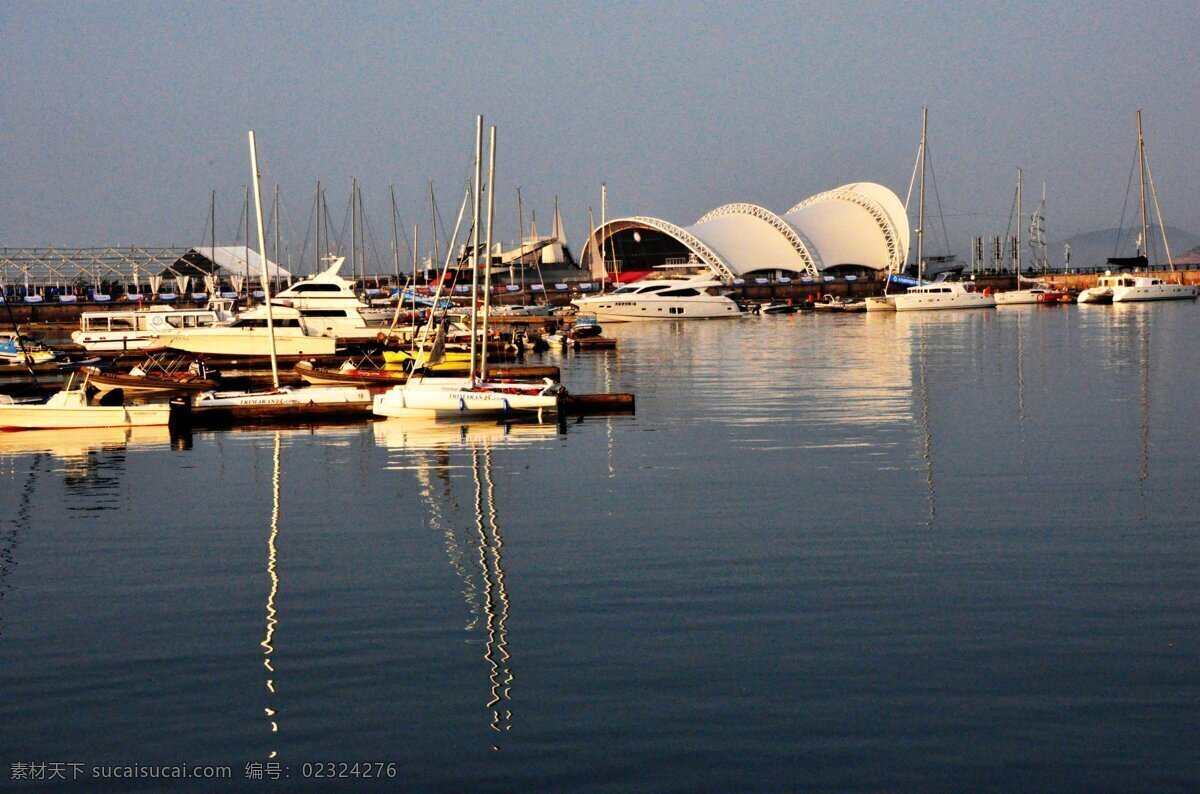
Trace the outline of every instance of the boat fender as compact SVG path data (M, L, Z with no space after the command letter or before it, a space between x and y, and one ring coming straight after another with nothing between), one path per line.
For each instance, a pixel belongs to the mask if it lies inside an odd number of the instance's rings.
M461 397L459 399L459 408L460 412L465 412L466 408L465 402L465 398Z
M510 405L508 400L505 397L503 400L503 408L505 413L508 413L510 410Z

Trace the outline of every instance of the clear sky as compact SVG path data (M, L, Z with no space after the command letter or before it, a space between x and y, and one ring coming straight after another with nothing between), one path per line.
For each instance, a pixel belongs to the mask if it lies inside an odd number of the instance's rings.
M517 237L516 185L547 231L556 193L577 252L591 205L599 218L600 182L609 184L609 217L649 213L685 225L725 202L748 201L782 212L813 193L853 181L878 181L905 197L919 140L921 106L930 108L930 147L943 209L961 257L967 235L1004 233L1018 166L1025 168L1027 205L1047 181L1049 238L1118 225L1135 150L1135 110L1142 108L1151 165L1167 225L1200 231L1200 2L956 3L710 2L419 3L13 2L0 3L3 167L0 245L184 245L201 243L211 189L218 190L218 242L234 240L249 172L246 129L257 130L264 181L280 184L295 245L304 237L316 180L324 181L335 226L342 224L352 176L360 180L374 233L385 250L390 239L386 191L394 183L403 225L428 230L428 181L433 179L445 222L452 225L472 155L475 114L499 128L497 204L499 238Z

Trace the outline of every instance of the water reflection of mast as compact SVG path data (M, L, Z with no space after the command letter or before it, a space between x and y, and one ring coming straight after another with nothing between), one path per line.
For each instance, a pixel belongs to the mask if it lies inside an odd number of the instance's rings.
M1139 398L1140 406L1140 429L1142 444L1139 474L1139 483L1143 483L1149 477L1151 400L1150 399L1150 353L1148 319L1144 313L1139 317L1140 335L1140 369L1141 378ZM1143 500L1145 495L1143 490L1142 496Z
M31 466L22 490L12 527L4 533L0 542L0 601L2 601L10 587L5 581L11 569L16 563L15 554L19 541L20 531L28 527L30 519L32 494L41 469L42 453L34 454ZM0 637L3 637L3 612L0 610Z
M481 465L479 447L472 447L473 470L476 493L476 528L480 544L480 564L485 584L483 604L486 616L487 639L484 657L490 665L491 698L485 706L492 711L491 728L498 732L510 730L511 710L506 707L512 698L510 694L513 675L508 664L511 657L507 649L507 621L509 605L502 564L502 539L497 520L491 464L491 449L485 446Z
M921 403L921 421L923 433L923 449L926 471L927 497L929 508L929 519L928 526L932 529L936 514L936 508L934 478L934 470L932 452L932 437L930 421L928 384L926 374L926 344L924 323L920 322L919 359L919 391Z
M277 550L276 543L279 529L281 466L281 434L276 431L273 456L272 494L273 500L268 543L267 572L272 582L266 604L266 630L264 639L261 645L264 650L264 665L268 673L266 680L266 688L269 694L264 711L269 721L272 734L278 733L277 712L273 707L275 690L273 677L275 672L272 663L273 648L272 641L278 621L275 600L278 593L279 581L277 570ZM278 752L272 749L268 757L275 758Z
M452 566L463 583L463 596L470 609L471 618L464 628L465 632L472 630L477 623L480 613L478 590L470 571L462 562L466 555L453 524L445 520L439 500L433 498L433 484L429 475L430 468L435 468L438 480L442 483L441 495L457 513L458 507L450 487L450 459L448 450L439 450L435 453L437 462L431 466L424 463L416 468L416 475L419 486L419 495L430 511L430 527L442 533L445 539L445 548Z

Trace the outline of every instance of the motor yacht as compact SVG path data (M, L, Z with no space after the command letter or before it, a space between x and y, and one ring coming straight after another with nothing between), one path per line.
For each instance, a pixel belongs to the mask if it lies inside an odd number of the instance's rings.
M644 279L620 288L610 293L577 298L571 302L580 310L592 314L600 321L623 321L705 319L741 317L741 312L737 304L728 297L710 291L723 285L710 277L702 275L684 279Z
M153 338L153 345L190 353L216 357L268 357L271 353L271 329L269 329L266 308L260 305L239 315L237 319L227 325L179 329ZM277 357L294 359L304 356L330 356L335 354L337 340L310 328L298 309L285 306L273 306L272 324Z
M392 309L374 306L356 291L353 282L340 276L339 271L345 261L344 257L335 257L327 269L309 278L298 281L275 295L272 300L273 304L295 309L310 331L327 336L348 339L362 339L373 338L385 322L390 319Z
M86 311L80 315L80 328L69 335L73 343L83 346L88 352L106 352L140 350L152 346L154 338L167 333L228 324L234 317L234 299L212 299L202 308L186 308L158 305L138 310Z

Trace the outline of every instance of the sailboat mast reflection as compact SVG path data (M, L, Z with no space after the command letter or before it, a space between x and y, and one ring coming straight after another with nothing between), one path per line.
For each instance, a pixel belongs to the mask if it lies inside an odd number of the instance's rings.
M918 367L919 371L919 391L921 406L921 417L923 452L925 467L929 513L928 527L932 529L936 518L936 505L933 454L932 450L933 442L930 420L929 393L926 369L927 342L924 318L921 318L919 329L920 334Z
M277 568L278 553L276 544L279 532L281 468L281 434L277 431L274 437L272 486L272 508L267 545L267 571L271 584L266 603L265 637L261 644L264 656L264 666L267 672L266 685L268 696L264 709L272 735L278 733L277 711L274 707L275 702L274 669L272 662L274 651L272 642L278 621L275 603L279 588L279 578ZM275 758L278 751L272 749L267 758Z
M507 649L507 623L509 604L502 563L502 540L495 506L490 447L485 447L482 454L482 466L478 446L472 450L473 472L476 491L476 528L479 539L480 565L485 584L483 604L486 616L487 639L484 657L490 666L491 698L485 706L492 710L491 728L498 732L510 730L511 710L507 707L511 700L512 673L509 663L511 656Z

